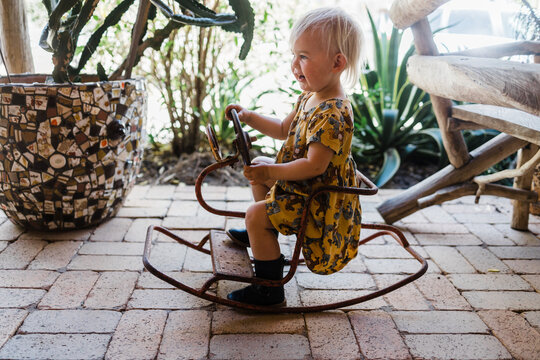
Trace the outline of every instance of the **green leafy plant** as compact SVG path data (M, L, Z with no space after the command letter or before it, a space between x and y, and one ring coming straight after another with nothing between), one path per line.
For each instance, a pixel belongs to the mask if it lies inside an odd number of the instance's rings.
M169 36L172 31L187 24L202 27L219 26L228 31L242 33L244 40L240 53L240 59L245 58L249 50L253 35L254 15L248 0L228 0L235 14L219 14L194 0L174 0L187 14L175 14L167 4L161 0L140 0L139 14L132 28L133 44L127 57L113 77L119 77L122 71L128 69L128 73L139 60L144 50L149 47L158 48ZM123 0L103 19L102 23L93 33L82 51L77 65L71 65L80 35L90 20L100 0L42 0L49 15L49 20L42 33L39 45L44 49L53 53L53 61L54 65L53 78L55 82L69 82L77 77L99 45L102 37L109 28L117 24L136 0ZM169 20L164 27L155 31L152 37L143 38L147 34L148 22L156 18L157 8ZM102 65L98 64L97 72L103 80L106 77ZM151 5L147 6L149 1Z
M355 122L355 134L353 149L356 161L366 164L380 164L380 169L374 180L378 186L383 186L395 175L405 157L412 156L443 162L445 155L439 130L436 127L436 120L432 112L429 95L409 82L406 73L406 62L415 50L412 45L400 60L398 54L402 38L402 32L394 27L389 37L385 32L379 33L370 12L368 10L375 48L373 68L363 72L360 77L361 91L351 96Z

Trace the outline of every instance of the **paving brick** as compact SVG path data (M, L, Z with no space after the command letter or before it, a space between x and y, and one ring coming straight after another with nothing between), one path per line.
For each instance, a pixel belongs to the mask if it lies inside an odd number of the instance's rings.
M425 335L405 335L405 340L412 354L415 358L426 359L491 359L511 359L511 356L501 343L494 336L470 334L463 335L459 334L429 334Z
M17 335L10 339L0 351L0 358L5 359L32 359L36 360L43 359L68 360L77 359L101 359L104 355L111 337L111 334L30 334L28 335Z
M367 271L367 268L361 256L357 256L349 262L349 263L340 271L344 273L349 272L361 273Z
M432 223L439 223L448 224L457 223L456 219L449 213L445 209L440 206L430 206L429 208L423 209L420 212Z
M523 315L530 325L538 329L540 329L540 311L531 311L523 313Z
M366 295L371 293L374 291L364 290L359 290L355 291L351 290L306 290L300 292L301 303L302 302L304 306L312 306L328 304L348 300ZM342 309L347 310L374 309L378 309L387 305L386 301L383 298L379 297L361 303L342 308Z
M231 201L253 201L253 198L250 187L241 187L231 186L227 188L226 195L226 200Z
M172 185L155 185L157 186L153 186L146 192L145 197L147 199L170 199L172 198L176 188L176 186Z
M133 199L129 198L124 202L123 207L126 208L134 207L137 208L168 208L172 205L172 200L161 200L153 199L151 200L138 198L140 199Z
M363 355L366 359L411 359L409 352L400 335L391 317L387 313L380 311L355 311L348 314L361 351Z
M339 273L323 276L311 273L300 273L296 275L298 285L307 289L339 289L337 290L349 289L353 290L360 289L371 289L375 288L375 282L370 274L343 273Z
M209 215L207 216L199 216L195 217L191 216L173 217L166 217L163 221L163 226L172 229L225 229L225 217L216 215Z
M429 310L430 306L429 304L417 288L412 284L408 284L385 295L384 298L395 310ZM406 277L404 276L387 274L389 275L374 275L375 281L380 289L384 288L396 283Z
M487 333L488 329L478 315L472 312L460 311L397 311L390 313L400 332L437 334L438 333L446 334L453 333Z
M43 298L37 308L44 309L71 309L80 307L83 303L99 276L98 273L86 271L69 271L60 275L47 294Z
M132 293L139 275L137 272L103 272L95 284L84 303L84 308L101 309L124 309Z
M150 187L149 185L135 185L127 196L126 201L130 201L132 199L140 199L144 198Z
M151 225L160 226L162 222L161 219L153 219L144 218L140 219L134 219L131 225L124 238L124 242L141 242L141 243L145 242L148 228Z
M232 211L240 211L245 212L249 206L254 202L250 201L235 201L233 202L227 202L227 210ZM242 220L243 222L243 218L238 220Z
M363 212L362 215L362 221L366 223L384 223L384 220L381 215L377 212Z
M536 236L531 233L527 231L521 231L512 229L508 224L498 224L494 226L508 238L518 245L531 246L540 246L540 240Z
M9 288L35 288L48 289L60 274L52 271L36 270L0 270L0 287Z
M47 245L29 265L27 269L36 269L55 270L65 268L77 252L82 243L79 241L61 241L59 242L54 242Z
M143 243L110 242L109 242L86 242L81 248L78 253L81 255L114 255L135 256L139 255L142 256L144 247Z
M326 359L330 360L335 359L360 359L360 351L356 341L355 336L348 318L345 313L337 311L327 312L311 314L306 314L305 318L312 355L314 359Z
M503 233L498 230L494 225L490 224L485 224L477 223L473 224L465 223L465 225L471 233L478 237L483 242L488 245L494 245L498 246L505 245L514 245L514 243L509 239L505 237Z
M411 274L415 273L421 269L421 263L414 259L365 259L364 261L370 273L379 274L389 273L396 274ZM428 268L429 272L435 271L439 268L430 264Z
M499 224L503 224L507 225L510 220L509 216L507 214L499 213L455 213L453 215L458 222L463 223L482 223Z
M426 246L424 248L429 255L432 260L437 263L441 270L446 273L475 273L475 270L470 264L454 247L444 246Z
M209 230L171 230L172 233L177 236L183 240L196 244L198 244L205 236L209 234ZM178 242L172 238L161 233L157 233L156 242L166 242L178 244ZM204 247L209 248L208 244ZM178 246L184 246L179 244Z
M474 246L461 246L457 248L460 253L480 272L485 273L495 270L504 273L510 272L510 269L492 253L488 250L480 247Z
M143 267L142 256L118 256L96 255L77 255L70 263L67 267L68 270L84 270L107 271L140 271Z
M466 246L471 245L481 245L482 241L475 236L471 234L430 234L414 233L414 236L418 241L421 245L427 246L431 245L448 246L453 246L462 245Z
M468 214L473 213L481 213L486 214L498 211L497 210L497 207L493 204L482 201L478 204L474 202L474 196L470 200L463 197L459 199L454 201L443 203L441 206L444 210L451 214L460 213L464 213ZM469 201L463 202L464 199Z
M46 291L38 289L22 289L0 288L0 308L24 308L35 304L45 295Z
M540 260L504 260L504 263L510 267L515 273L522 274L540 274Z
M90 238L91 241L122 241L124 237L132 223L131 219L118 218L116 217L98 226Z
M7 240L9 241L17 239L24 231L24 230L21 226L16 225L10 221L4 221L0 226L0 240Z
M533 328L518 314L508 311L503 310L499 311L490 311L480 312L479 315L492 330L494 335L499 339L510 352L515 359L521 359L534 360L540 359L540 333Z
M540 292L540 275L522 275L522 278L529 282L535 289L536 291Z
M17 330L26 317L28 313L28 311L20 309L0 309L0 349L4 344Z
M178 281L188 286L196 288L200 288L206 281L212 277L212 273L203 273L181 272L173 271L175 272L165 271L163 273ZM175 287L148 272L143 272L140 276L137 283L137 288L144 289L171 289Z
M156 357L167 317L166 311L148 311L135 310L128 311L123 314L112 339L106 354L105 359L115 360L130 359L153 359Z
M540 259L540 246L493 246L488 249L498 257L502 259Z
M37 333L110 333L114 331L121 317L121 313L113 311L93 310L44 310L40 311L35 311L28 315L19 331L20 334Z
M173 201L167 213L167 217L188 216L195 216L197 213L200 204L196 201L183 201L177 200Z
M172 309L176 310L200 308L212 304L205 300L177 289L173 290L165 289L142 290L136 289L133 293L128 305L128 309Z
M225 310L223 311L214 311L212 319L212 334L229 334L252 333L297 333L301 334L305 332L305 324L303 316L299 314L260 314L240 312L235 310Z
M211 337L209 359L252 359L257 360L264 356L264 360L273 360L304 359L309 357L310 353L309 344L307 338L301 335L295 334L236 334L232 335L218 335Z
M9 242L7 241L0 241L0 252L6 248L9 244Z
M93 228L86 228L86 229L67 231L42 232L38 231L30 231L25 233L21 235L19 239L24 240L34 240L57 241L87 241L95 229Z
M411 214L401 219L393 225L395 225L399 227L403 226L404 224L413 223L413 224L418 223L428 223L430 222L422 212L418 211ZM365 212L370 211L368 212L372 212L376 211L376 208L368 208L366 209L363 205L361 209Z
M366 245L359 247L359 253L364 256L368 258L386 258L384 259L393 258L410 259L411 255L403 247L396 245Z
M427 274L415 281L415 284L423 294L437 310L469 310L470 306L464 298L459 293L445 276Z
M212 316L210 312L198 310L193 310L189 311L175 311L170 313L166 323L157 359L206 359L208 354L210 335L210 325Z
M185 259L187 247L186 246L182 246L176 243L159 243L154 245L151 252L150 259L151 263L156 264L161 271L170 271L181 270ZM208 254L204 256L209 257Z
M28 265L47 244L45 241L35 240L17 240L9 245L0 255L0 269L25 269Z
M193 249L189 248L186 253L185 258L183 269L186 271L201 272L211 272L212 270L211 256L200 252Z
M521 310L533 310L538 309L540 302L540 294L535 292L513 291L468 291L463 293L463 295L472 306L476 309L504 309L520 311Z
M448 277L457 289L464 291L469 290L490 290L494 291L501 290L532 290L531 286L518 275L500 274L493 274L453 274L448 276Z
M427 234L466 234L470 231L464 226L465 225L452 223L446 224L436 224L429 223L425 224L407 224L406 228L409 231L416 234L418 233Z
M165 217L168 211L168 207L122 207L119 211L116 216L118 218L134 218L132 219L141 218L155 218L157 222L161 218Z

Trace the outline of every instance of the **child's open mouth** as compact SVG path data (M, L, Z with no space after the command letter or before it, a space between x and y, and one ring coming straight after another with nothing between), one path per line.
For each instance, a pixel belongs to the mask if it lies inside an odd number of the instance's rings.
M299 81L305 81L305 76L301 75L298 76Z

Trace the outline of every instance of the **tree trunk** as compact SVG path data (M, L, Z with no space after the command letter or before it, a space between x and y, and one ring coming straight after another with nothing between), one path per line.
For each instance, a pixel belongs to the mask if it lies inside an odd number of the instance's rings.
M0 0L0 45L4 54L8 70L10 73L17 73L34 72L34 68L27 25L24 1L18 0Z

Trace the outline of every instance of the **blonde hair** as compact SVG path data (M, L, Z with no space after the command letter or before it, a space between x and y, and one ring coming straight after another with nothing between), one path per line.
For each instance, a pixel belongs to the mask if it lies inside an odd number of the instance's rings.
M328 55L333 55L332 52L341 53L346 57L347 62L344 71L344 82L352 88L357 83L359 68L361 61L361 51L363 44L363 34L361 29L357 22L340 8L336 7L325 7L316 9L308 12L295 22L290 37L290 42L291 48L300 36L307 31L316 31L321 38L326 42Z

